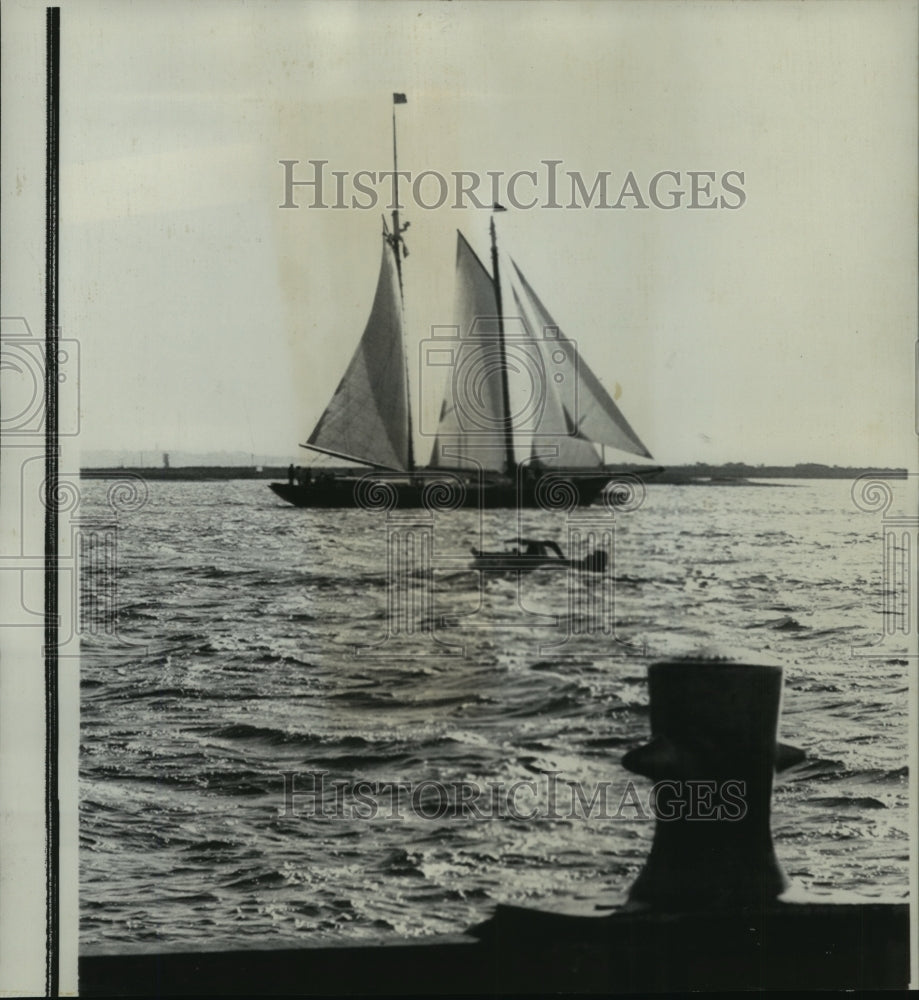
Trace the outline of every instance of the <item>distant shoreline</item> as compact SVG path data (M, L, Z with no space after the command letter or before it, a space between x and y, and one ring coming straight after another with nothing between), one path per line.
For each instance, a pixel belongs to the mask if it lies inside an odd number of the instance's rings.
M749 480L778 479L854 479L868 474L883 478L905 479L907 475L907 469L888 469L828 466L809 464L788 467L776 466L751 466L739 463L731 463L723 466L695 465L670 467L649 474L647 467L623 466L610 473L611 478L626 474L644 476L649 484L670 485L751 486L766 485ZM82 479L117 479L123 476L141 477L146 480L169 481L288 480L287 466L204 466L154 467L127 466L83 468L79 471ZM354 468L322 469L338 475L362 475L364 470Z

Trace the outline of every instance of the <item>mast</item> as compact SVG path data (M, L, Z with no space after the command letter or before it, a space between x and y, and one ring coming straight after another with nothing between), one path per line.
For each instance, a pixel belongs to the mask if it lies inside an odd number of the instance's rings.
M405 99L404 95L393 94L392 126L394 175L394 193L392 219L393 223L393 235L390 241L395 257L400 294L404 304L402 269L402 255L400 251L401 237L401 230L399 220L398 172L397 159L396 124L395 108L398 97L402 97L403 103Z
M498 338L501 380L502 402L504 417L505 471L508 476L513 478L516 469L513 448L513 435L510 417L510 407L504 329L504 323L494 214L492 214L490 222L491 252L493 272L492 278L498 312ZM504 211L503 207L495 203L494 211Z
M402 233L409 225L408 221L400 227L399 215L398 176L395 108L397 104L408 103L405 94L393 93L392 125L394 173L393 178L394 185L393 192L394 196L392 213L393 231L387 238L394 252L398 279L400 297L403 313L403 354L405 361L405 369L407 404L408 438L408 472L414 472L415 468L411 410L411 395L407 355L405 350L404 297L402 269L402 258L408 256L408 252L404 248Z

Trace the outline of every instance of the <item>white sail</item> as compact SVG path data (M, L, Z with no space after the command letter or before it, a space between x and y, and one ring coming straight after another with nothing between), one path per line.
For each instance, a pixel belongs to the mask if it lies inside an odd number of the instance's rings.
M592 443L579 435L569 415L570 435L557 437L541 436L534 436L531 449L531 467L536 468L544 467L569 470L601 468L603 464L601 457Z
M544 399L532 432L531 459L530 466L536 468L543 467L572 469L601 467L602 460L593 444L582 435L572 416L563 394L559 389L556 374L573 383L576 369L564 370L567 366L553 358L552 340L539 343L544 331L536 325L539 321L530 308L522 302L515 286L513 292L515 304L529 342L536 341L542 358L542 384ZM549 354L543 354L546 344L549 348ZM539 341L533 332L539 330ZM576 387L570 394L573 399Z
M396 470L406 470L409 462L409 406L403 340L403 321L402 306L393 251L384 237L382 261L373 306L361 340L338 387L308 440L308 446L341 458Z
M652 457L608 393L577 351L576 345L565 337L512 259L514 294L531 334L541 350L547 373L547 386L552 386L559 363L552 357L559 351L564 354L562 368L576 375L577 385L575 413L563 406L561 410L547 406L540 427L540 434L571 433L572 427L577 435L571 440L603 444L637 455Z
M445 352L452 352L452 358L431 463L435 467L481 468L501 471L505 469L506 447L505 430L507 419L502 382L504 359L499 331L499 310L492 278L462 235L458 232L454 318L456 325L456 340L445 340Z

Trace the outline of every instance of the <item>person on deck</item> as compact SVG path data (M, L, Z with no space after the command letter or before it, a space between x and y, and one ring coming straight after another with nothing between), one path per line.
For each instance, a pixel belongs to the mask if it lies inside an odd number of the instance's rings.
M294 484L295 470L295 466L291 463L288 468L288 484L292 486Z

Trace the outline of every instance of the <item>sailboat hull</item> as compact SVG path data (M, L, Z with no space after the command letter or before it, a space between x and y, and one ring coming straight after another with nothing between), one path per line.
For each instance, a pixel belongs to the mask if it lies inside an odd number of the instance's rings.
M553 474L551 483L540 485L540 480L475 482L440 476L397 479L384 477L338 477L311 482L303 485L273 482L269 484L272 491L285 502L300 508L385 510L396 509L429 509L436 512L458 509L530 509L563 510L571 507L588 506L601 499L601 493L616 473L608 469L604 474L589 476L579 475L570 479Z

